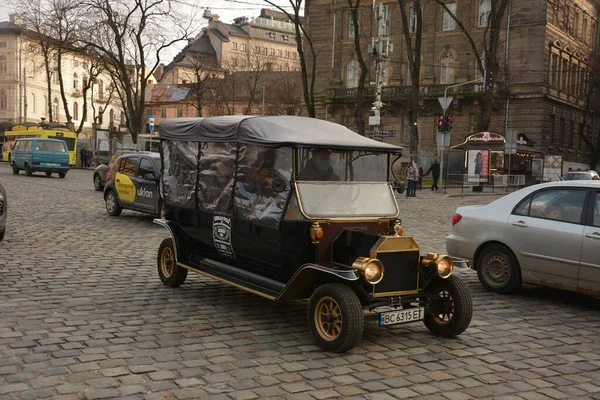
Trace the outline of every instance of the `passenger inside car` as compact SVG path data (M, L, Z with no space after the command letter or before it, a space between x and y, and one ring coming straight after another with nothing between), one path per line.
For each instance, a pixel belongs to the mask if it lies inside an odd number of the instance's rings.
M312 153L312 157L307 163L303 171L299 173L299 180L318 181L339 181L340 179L338 175L333 170L331 164L331 151L326 149L315 149Z

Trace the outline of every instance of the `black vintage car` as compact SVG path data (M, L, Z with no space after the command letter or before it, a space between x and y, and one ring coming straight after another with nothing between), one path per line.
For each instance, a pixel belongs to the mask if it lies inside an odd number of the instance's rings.
M366 138L336 124L320 120L292 116L260 117L243 116L163 120L160 127L161 153L161 190L165 204L165 219L154 220L171 232L158 249L157 265L160 278L165 285L177 287L185 281L188 271L193 271L275 301L309 298L308 323L316 343L325 350L341 352L352 348L360 340L365 320L372 320L383 326L422 320L431 332L444 336L454 336L464 331L471 322L472 304L469 291L459 278L453 275L453 262L450 257L436 254L422 255L412 236L404 236L390 175L392 161L400 157L401 148Z

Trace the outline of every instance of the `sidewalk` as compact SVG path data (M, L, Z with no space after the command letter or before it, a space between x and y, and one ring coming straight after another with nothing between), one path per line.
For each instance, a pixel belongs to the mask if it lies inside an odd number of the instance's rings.
M469 188L465 188L464 191L459 187L448 187L445 194L443 188L440 188L437 192L431 191L429 186L427 187L423 186L423 190L416 190L416 198L431 199L439 199L451 197L471 197L492 196L496 196L500 197L512 192L507 192L498 187L494 193L490 190L482 192L474 192ZM406 198L406 192L400 194L396 194L398 198Z

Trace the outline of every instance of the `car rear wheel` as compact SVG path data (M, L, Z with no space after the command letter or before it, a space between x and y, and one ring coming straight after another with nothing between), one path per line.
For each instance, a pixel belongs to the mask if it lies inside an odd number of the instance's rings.
M357 296L351 288L342 284L333 283L323 285L316 289L310 299L308 313L308 320L311 333L318 346L327 351L338 352L344 352L352 348L358 343L362 336L364 324L363 309Z
M452 337L460 334L466 330L471 322L473 309L471 295L466 285L457 276L451 276L445 279L438 278L431 282L429 286L425 289L425 294L428 299L428 306L424 319L425 326L434 334L446 337Z
M33 171L32 170L30 166L28 165L30 164L25 164L25 172L27 176L32 176Z
M521 282L520 269L517 261L514 255L509 249L502 245L498 244L494 244L485 248L476 261L476 268L479 280L482 285L486 290L498 293L505 294L512 293L519 289Z
M19 175L19 170L14 162L12 165L12 168L13 174L17 175L18 173Z
M122 211L122 207L120 206L115 194L112 190L107 193L105 200L105 204L107 212L110 216L118 216L120 215Z
M4 229L0 231L0 241L2 241L4 239L6 230Z
M60 172L58 173L59 177L59 178L64 179L66 176L66 172Z
M45 175L46 173L46 177L50 177L52 174L52 172L46 172Z
M172 287L178 287L185 282L188 270L179 266L176 264L175 251L172 238L165 238L160 244L157 257L157 261L158 273L162 283L167 286Z
M96 191L102 191L103 189L103 187L100 176L98 174L94 174L94 178L93 179L94 183L94 187Z

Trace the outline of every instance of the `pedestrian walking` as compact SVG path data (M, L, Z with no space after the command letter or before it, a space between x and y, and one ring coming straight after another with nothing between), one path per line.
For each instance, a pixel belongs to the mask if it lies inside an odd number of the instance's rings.
M407 180L408 184L407 191L407 197L416 197L416 192L415 194L417 183L418 185L418 169L415 162L411 162L407 171Z
M422 190L422 180L424 173L423 169L424 168L420 167L418 169L418 186L419 190Z
M86 161L86 153L87 151L85 146L83 146L80 150L80 155L81 167L85 167Z
M86 154L86 167L90 167L92 163L92 159L93 153L91 150L88 150Z
M433 182L431 189L433 191L437 191L438 189L438 180L440 176L440 165L438 160L434 160L436 161L433 163L425 174L426 175L432 174Z

